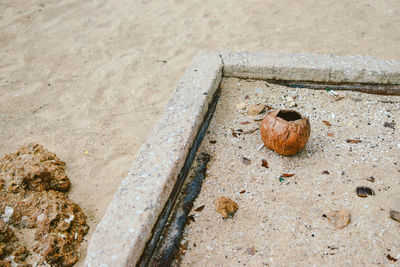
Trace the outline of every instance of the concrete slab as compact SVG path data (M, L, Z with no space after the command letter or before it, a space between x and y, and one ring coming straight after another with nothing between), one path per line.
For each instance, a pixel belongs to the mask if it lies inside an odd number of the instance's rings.
M147 141L141 148L137 160L133 165L129 174L122 183L91 239L85 264L89 266L134 266L140 257L147 242L152 234L152 230L170 195L179 174L201 126L222 76L229 77L300 81L347 83L358 83L400 85L400 62L394 61L384 61L370 57L338 57L331 55L300 55L265 53L222 51L224 52L202 52L193 60L192 65L188 68L165 107L164 112ZM400 94L400 87L395 88Z

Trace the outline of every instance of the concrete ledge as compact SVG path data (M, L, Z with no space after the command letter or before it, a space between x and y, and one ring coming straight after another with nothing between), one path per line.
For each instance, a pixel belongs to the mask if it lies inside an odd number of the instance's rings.
M222 76L230 77L300 81L331 82L337 83L400 84L400 62L394 61L384 61L371 57L339 57L331 55L296 55L286 54L222 51L224 52L201 52L193 61L166 105L162 116L139 153L137 160L133 165L129 174L121 184L100 223L97 227L90 241L85 266L134 266L140 257L147 242L151 236L151 231L168 199L194 140L204 120L206 112L214 94L220 83Z
M222 75L222 61L217 53L209 53L203 52L198 55L187 70L165 107L164 112L147 141L140 150L137 160L132 167L129 174L121 184L100 223L97 227L90 241L85 266L134 266L141 254L147 241L150 237L152 229L170 194L179 173L184 163L189 150L203 121L214 92L218 88Z
M224 76L229 77L250 78L270 80L309 81L333 83L357 83L380 84L400 84L400 62L396 61L384 61L373 57L353 56L346 57L342 56L307 54L262 53L252 52L238 52L224 51L220 53L224 63Z

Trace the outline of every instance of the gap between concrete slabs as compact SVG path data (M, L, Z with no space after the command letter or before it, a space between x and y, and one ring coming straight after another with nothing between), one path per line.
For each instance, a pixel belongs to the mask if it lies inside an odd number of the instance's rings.
M376 84L394 85L395 94L400 94L400 61L385 61L370 57L357 56L351 57L342 57L330 55L319 55L305 54L299 55L287 54L225 51L219 52L210 52L202 51L194 59L191 65L186 71L165 107L164 112L141 150L127 177L124 179L92 237L89 244L85 266L134 266L140 257L147 242L151 238L153 228L169 197L191 147L204 120L209 106L223 76L227 77L250 78L266 80L277 80L332 83Z

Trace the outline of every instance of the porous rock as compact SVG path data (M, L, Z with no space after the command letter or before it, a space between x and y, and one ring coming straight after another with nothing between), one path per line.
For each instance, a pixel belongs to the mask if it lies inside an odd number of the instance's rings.
M221 214L224 219L234 216L239 207L237 203L230 199L222 196L222 197L217 198L215 201L216 211Z
M70 188L70 182L65 173L65 164L55 154L48 151L38 144L31 144L27 147L22 147L15 153L7 155L0 159L0 212L1 216L0 225L0 266L14 265L17 263L21 265L42 265L49 264L53 266L71 266L78 261L77 250L89 228L86 223L86 217L79 206L71 201L63 192ZM12 229L34 232L34 237L23 236L18 240ZM27 242L32 246L31 250L26 249ZM9 256L13 256L11 261Z
M345 227L349 224L351 216L349 210L343 209L339 210L335 210L328 213L326 215L328 219L333 226L338 229L341 229Z

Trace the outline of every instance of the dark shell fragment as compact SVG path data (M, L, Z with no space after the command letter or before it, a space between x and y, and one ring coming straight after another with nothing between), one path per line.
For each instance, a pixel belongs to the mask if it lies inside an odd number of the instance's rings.
M356 192L359 197L368 197L370 195L375 195L375 192L370 188L365 186L361 186L356 188Z

